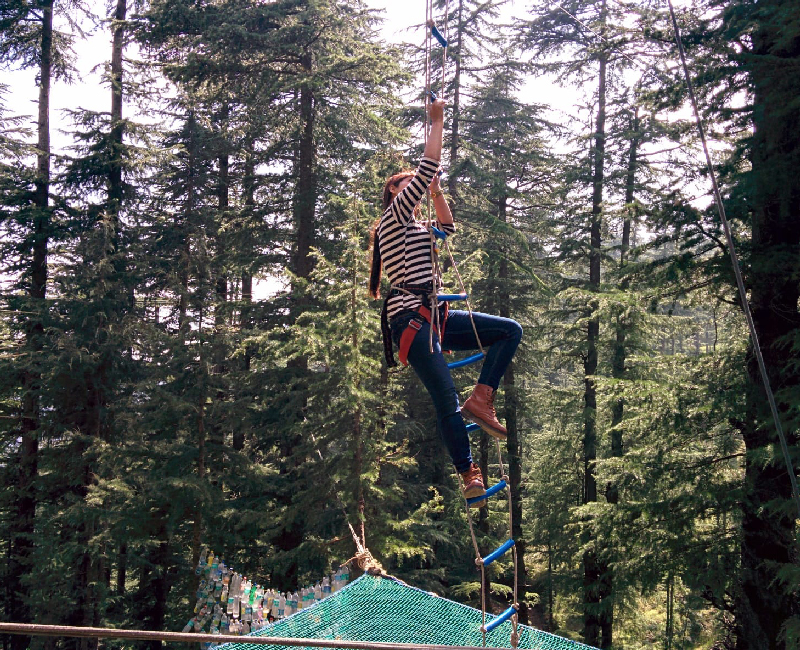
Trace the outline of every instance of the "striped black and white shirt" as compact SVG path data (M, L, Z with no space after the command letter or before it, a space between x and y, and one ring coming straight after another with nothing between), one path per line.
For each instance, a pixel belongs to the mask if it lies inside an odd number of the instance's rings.
M392 285L397 285L402 283L421 285L432 281L431 249L430 235L425 223L417 220L414 215L414 209L421 200L438 169L438 161L423 156L411 181L395 198L383 215L377 230L377 239L384 269ZM403 294L390 297L387 304L387 310L389 319L406 310L416 310L422 303L420 296ZM440 225L436 221L435 226L449 235L456 231L453 224Z

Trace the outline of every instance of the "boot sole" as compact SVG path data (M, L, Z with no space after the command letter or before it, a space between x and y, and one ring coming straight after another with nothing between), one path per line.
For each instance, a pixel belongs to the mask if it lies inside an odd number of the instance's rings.
M479 488L472 488L474 489L464 492L462 489L465 499L469 499L477 497L484 496L486 493L485 489ZM485 498L482 501L469 504L469 507L478 508L486 506L489 500Z
M492 428L490 424L470 412L462 407L462 417L470 421L479 425L483 431L495 438L502 440L507 440L507 434Z
M472 498L484 495L486 492L485 488L474 487L468 490L461 490L466 498Z

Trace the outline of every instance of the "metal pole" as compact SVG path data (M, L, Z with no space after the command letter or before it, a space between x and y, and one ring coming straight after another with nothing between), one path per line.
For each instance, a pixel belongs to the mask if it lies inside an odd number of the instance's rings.
M434 645L415 643L382 643L358 641L289 638L262 636L252 636L166 632L138 630L127 630L108 628L9 623L0 623L0 633L31 636L91 638L111 638L141 640L158 640L167 642L196 643L232 643L254 645L270 645L327 648L343 648L355 650L481 650L474 646L460 646Z

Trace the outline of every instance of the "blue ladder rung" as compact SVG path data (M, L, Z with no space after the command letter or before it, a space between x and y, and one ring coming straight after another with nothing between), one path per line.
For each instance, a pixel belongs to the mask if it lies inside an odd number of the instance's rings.
M511 606L506 610L490 622L486 627L486 633L490 632L503 623L508 620L517 613L516 606Z
M477 353L477 354L470 356L458 361L448 363L448 368L453 369L462 367L474 363L483 359L484 355L483 353Z
M472 422L474 423L470 423L466 424L466 430L468 433L477 430L481 429L480 425L477 425L479 424Z
M505 480L502 480L496 484L488 489L486 493L486 497L492 496L506 487L508 486Z
M437 294L437 299L441 301L451 301L466 300L469 294Z
M516 544L515 543L514 539L510 539L504 543L504 544L494 551L482 559L483 566L488 566L503 555Z
M431 230L436 238L438 238L444 240L447 238L447 233L446 233L439 229L433 226L431 226Z
M491 487L482 495L474 497L467 498L467 503L471 505L471 504L479 502L484 500L492 496L507 486L506 482L503 480Z

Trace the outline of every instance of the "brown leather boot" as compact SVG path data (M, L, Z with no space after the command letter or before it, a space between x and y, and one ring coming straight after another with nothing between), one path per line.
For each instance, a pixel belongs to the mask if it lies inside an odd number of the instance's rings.
M496 391L487 385L481 384L477 384L474 389L472 394L466 401L462 407L462 413L464 417L476 423L485 431L492 436L501 440L507 439L507 431L505 427L499 423L494 406L494 399Z
M462 490L465 498L469 498L478 497L485 494L486 490L484 485L480 468L477 464L472 463L469 469L465 472L460 474L463 484ZM484 499L483 501L471 504L470 507L483 507L488 502Z

